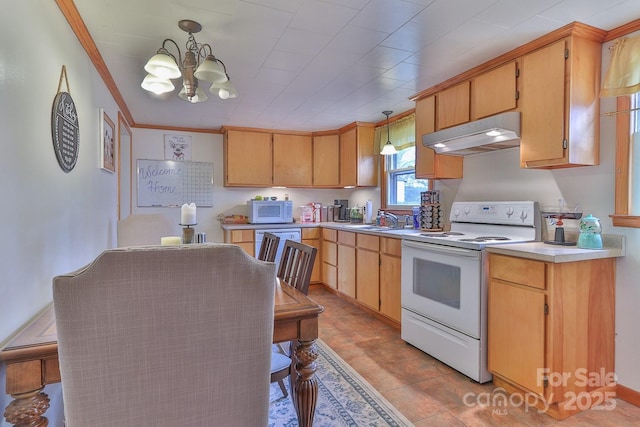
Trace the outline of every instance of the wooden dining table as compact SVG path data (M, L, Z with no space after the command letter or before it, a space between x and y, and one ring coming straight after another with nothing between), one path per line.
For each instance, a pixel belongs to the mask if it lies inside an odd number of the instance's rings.
M57 333L53 305L51 304L29 324L20 330L0 352L0 360L6 364L6 392L12 396L13 400L4 411L4 416L7 421L17 427L43 427L49 425L45 414L50 404L49 398L43 390L46 384L61 382L58 357ZM315 375L318 352L315 342L318 337L318 319L324 308L285 282L278 279L275 293L273 343L297 340L297 345L293 353L295 372L291 377L292 398L300 426L312 426L317 399L318 387Z

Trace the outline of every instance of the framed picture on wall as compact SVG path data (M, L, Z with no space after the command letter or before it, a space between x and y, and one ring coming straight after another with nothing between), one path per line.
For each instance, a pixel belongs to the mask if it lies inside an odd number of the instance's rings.
M113 122L105 112L100 108L100 121L101 167L102 169L111 173L115 173L115 127Z
M192 143L191 136L185 135L176 135L164 134L164 153L165 160L180 160L189 161L192 159L191 148Z

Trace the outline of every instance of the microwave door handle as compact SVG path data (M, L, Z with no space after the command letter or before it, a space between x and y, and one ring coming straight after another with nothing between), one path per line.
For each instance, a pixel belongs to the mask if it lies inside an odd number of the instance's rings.
M402 246L422 251L440 253L449 255L462 256L473 258L478 258L479 251L441 245L425 243L416 242L405 240L402 241Z

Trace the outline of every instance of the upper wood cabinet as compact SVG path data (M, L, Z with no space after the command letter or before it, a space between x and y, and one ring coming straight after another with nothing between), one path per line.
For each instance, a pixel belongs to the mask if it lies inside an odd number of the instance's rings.
M375 129L373 124L369 125L361 125L359 124L345 131L340 134L340 163L339 186L343 187L354 186L361 187L372 186L374 187L378 185L378 173L377 160L379 156L374 153L374 135Z
M322 135L313 137L313 174L312 185L315 187L339 187L340 157L340 137L337 133L331 135Z
M520 156L522 168L555 168L599 164L599 94L602 40L605 34L592 31L585 37L574 35L564 38L523 56L521 66L521 94L520 105L522 114Z
M272 150L272 133L262 132L227 130L224 134L224 186L231 186L272 187L272 167L273 163Z
M415 176L419 179L431 179L462 178L463 164L463 158L458 156L436 154L434 150L423 146L422 141L422 135L435 132L435 119L436 115L435 106L435 95L416 100L415 115L416 113L415 122L416 134L415 138L416 144L416 153Z
M507 63L489 71L479 75L471 80L471 120L475 120L517 108L517 66L516 61L511 61Z
M436 96L437 98L436 130L439 130L467 122L470 120L470 81L465 81L456 85L438 92Z
M273 186L300 187L308 187L312 185L312 155L313 149L311 136L305 135L279 134L273 134Z

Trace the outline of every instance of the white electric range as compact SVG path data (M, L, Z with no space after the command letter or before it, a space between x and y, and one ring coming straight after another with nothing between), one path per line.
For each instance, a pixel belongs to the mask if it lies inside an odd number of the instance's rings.
M404 237L402 245L401 299L402 309L402 320L401 333L404 340L482 384L492 379L487 369L486 331L487 327L487 258L484 249L486 245L517 243L540 240L540 217L538 203L531 201L495 201L491 202L453 202L450 214L451 229L446 232L426 232L410 234Z

